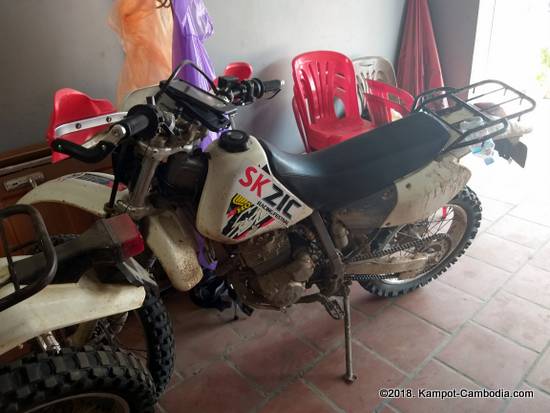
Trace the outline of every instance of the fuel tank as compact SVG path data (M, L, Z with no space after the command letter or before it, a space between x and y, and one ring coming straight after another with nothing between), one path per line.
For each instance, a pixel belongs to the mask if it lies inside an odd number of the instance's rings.
M271 174L266 153L256 138L247 135L243 141L233 147L224 144L224 139L215 140L206 150L208 157L208 171L199 204L196 222L198 231L207 238L226 244L234 244L244 241L262 233L281 228L286 228L304 219L312 213L312 209L303 202Z

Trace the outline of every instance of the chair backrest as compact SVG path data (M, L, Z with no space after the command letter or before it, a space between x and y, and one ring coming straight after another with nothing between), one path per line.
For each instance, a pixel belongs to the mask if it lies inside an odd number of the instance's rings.
M414 101L414 97L404 90L375 80L367 79L366 81L367 91L361 95L361 99L364 106L367 110L371 120L377 127L393 121L395 112L399 113L402 117L407 115L411 111Z
M386 99L398 103L404 107L410 112L411 109L414 102L414 97L407 91L379 81L368 79L366 80L367 88L366 92Z
M391 122L399 118L404 117L410 113L410 109L397 102L378 95L367 93L364 94L370 119L376 127L378 127ZM396 117L396 113L399 115Z
M292 106L298 129L303 142L305 151L309 153L310 151L311 153L311 148L309 145L301 116L296 99L296 97L292 97Z
M306 133L309 125L321 120L336 120L340 117L335 113L335 104L339 99L344 107L343 117L359 117L359 111L357 99L355 74L351 60L344 55L333 51L317 51L302 54L295 57L292 62L294 86L294 96Z
M394 86L397 86L395 71L392 64L386 59L380 56L366 56L354 59L353 58L353 63L355 71L357 77L358 85L364 84L367 79L377 80Z
M249 63L240 61L242 62L234 62L230 63L225 67L224 72L224 76L230 76L235 77L242 81L243 80L249 80L252 76L253 72L253 68Z
M114 106L109 100L99 99L93 99L81 92L70 88L65 88L57 91L54 96L54 105L46 135L47 140L50 145L55 138L55 129L59 126L68 123L117 112ZM63 139L69 140L74 143L82 144L96 133L106 128L107 123L99 126L69 133L63 135ZM52 162L56 162L68 158L68 156L57 152L52 152Z

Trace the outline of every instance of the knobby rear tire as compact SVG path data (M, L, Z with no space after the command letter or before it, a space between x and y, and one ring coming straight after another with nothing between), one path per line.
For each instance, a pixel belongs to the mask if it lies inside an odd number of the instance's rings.
M127 403L132 413L152 413L156 399L156 389L153 380L145 367L139 359L131 353L123 352L107 346L96 347L86 346L80 349L64 348L57 354L52 352L33 353L0 368L0 411L4 413L17 413L24 412L51 402L73 396L97 393L119 396Z
M405 283L397 284L393 284L387 283L382 280L377 280L359 281L360 285L368 291L382 297L394 297L408 293L427 284L438 277L453 265L471 244L477 234L481 221L481 203L473 190L466 186L450 203L459 205L465 210L467 217L466 228L462 238L451 253L431 270L422 276Z

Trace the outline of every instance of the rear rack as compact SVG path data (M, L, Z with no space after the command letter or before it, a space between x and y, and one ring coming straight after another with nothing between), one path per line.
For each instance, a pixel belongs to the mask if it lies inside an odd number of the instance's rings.
M0 268L0 291L12 285L14 291L0 298L0 312L18 303L35 294L47 286L53 279L57 270L57 257L56 252L42 218L38 211L34 208L28 205L15 205L0 210L0 241L5 255L6 265ZM23 285L14 265L17 259L14 260L14 253L21 252L29 249L36 245L40 246L44 259L45 264L42 276L27 285ZM5 220L19 215L19 218L26 218L27 223L29 223L33 230L33 239L22 244L10 245L5 228ZM17 224L24 224L20 220Z
M443 87L427 91L417 96L413 105L413 112L425 112L439 119L450 129L458 135L442 152L447 152L455 149L477 144L504 133L508 128L508 121L516 118L521 121L521 116L535 109L536 104L533 99L503 82L495 80L484 80L462 88ZM460 123L479 116L483 121L483 125L464 131L460 130ZM468 140L468 137L479 131L483 137Z

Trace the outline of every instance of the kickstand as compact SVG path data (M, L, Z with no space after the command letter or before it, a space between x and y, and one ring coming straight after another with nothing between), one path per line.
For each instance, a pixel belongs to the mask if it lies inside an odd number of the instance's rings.
M346 383L351 384L358 378L353 372L352 347L351 324L350 292L349 285L344 287L343 302L344 300L344 316L345 338L345 350L346 372L343 378Z

